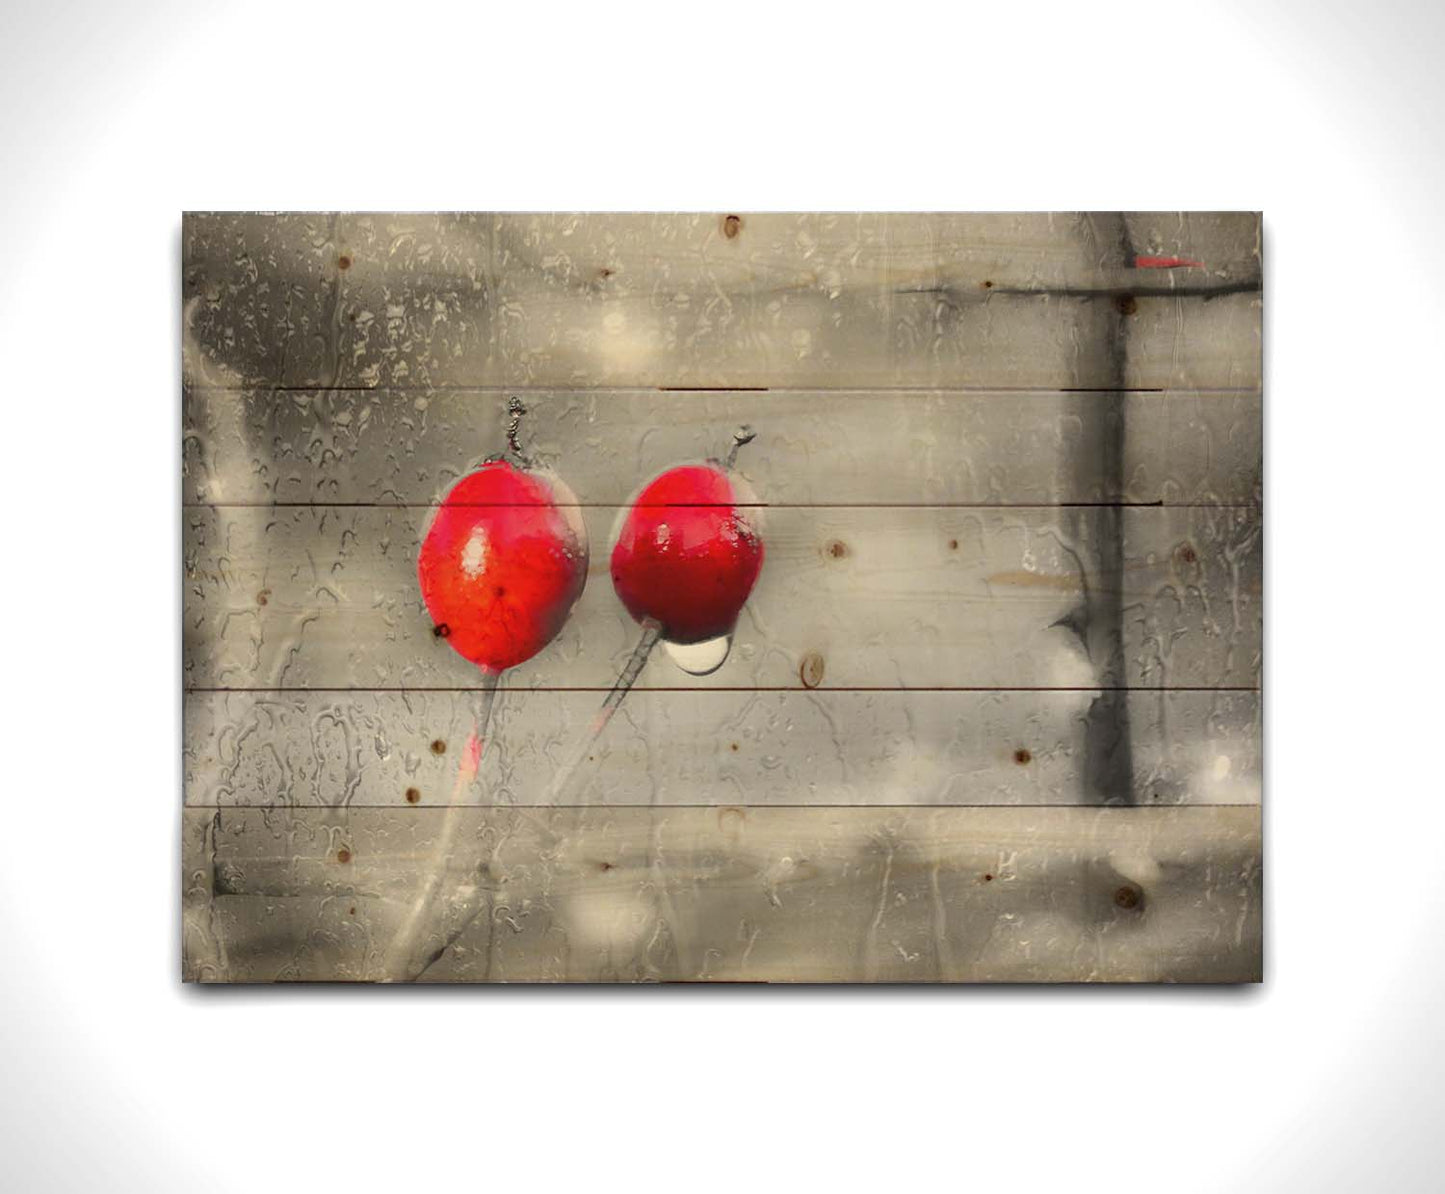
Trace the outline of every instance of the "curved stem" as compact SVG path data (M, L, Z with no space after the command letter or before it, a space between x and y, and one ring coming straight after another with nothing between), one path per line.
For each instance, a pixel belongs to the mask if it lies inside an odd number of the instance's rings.
M637 679L652 651L661 637L662 627L655 619L649 618L643 621L643 633L622 671L594 718L588 734L573 752L566 765L558 771L543 803L550 806L564 805L585 787L595 769L584 764L596 761L595 745Z
M475 725L463 750L450 800L442 817L431 859L420 888L401 927L388 948L384 962L384 981L403 981L413 974L413 956L424 925L433 917L456 836L464 819L461 811L467 807L462 801L479 768L501 673L483 670L482 683L478 691Z
M592 722L589 732L556 775L542 804L546 806L565 805L564 796L571 798L585 786L595 769L596 757L595 745L636 680L661 636L662 627L655 619L644 620L642 636ZM443 944L407 980L416 981L456 943L484 909L490 907L491 901L485 898L447 937Z

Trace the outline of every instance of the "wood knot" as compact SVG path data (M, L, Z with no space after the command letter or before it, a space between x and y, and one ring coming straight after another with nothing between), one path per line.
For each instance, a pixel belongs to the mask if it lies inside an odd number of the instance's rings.
M1143 901L1143 894L1141 889L1133 884L1125 884L1117 889L1114 894L1113 900L1116 906L1125 910L1134 910L1140 907Z
M405 800L411 804L415 804L419 802L420 798L420 791L415 787L408 787L405 792Z
M809 689L816 689L820 684L825 674L825 662L823 656L814 650L804 656L800 664L799 673L802 684Z
M1130 294L1124 294L1115 297L1115 306L1120 315L1126 316L1134 316L1138 310L1138 303L1136 297Z
M824 553L828 556L834 559L842 559L847 557L849 553L849 548L845 543L837 539L833 539L824 545Z
M433 631L434 636L445 639L451 634L449 624L441 623L434 626Z
M350 862L352 858L351 851L345 847L341 847L337 852L336 858L339 863L346 864Z
M991 280L985 280L980 283L981 288L985 290L993 289L995 283Z
M439 756L445 753L446 749L446 744L444 740L440 739L436 739L431 742L430 749L432 753Z
M349 255L343 254L339 256L337 263L339 269L343 271L348 270L352 263L352 259Z
M267 606L271 590L267 589L263 589L256 595L256 603L260 606Z
M1026 748L1020 747L1014 751L1013 758L1016 764L1021 765L1026 765L1030 763L1033 757L1030 751Z
M743 221L740 217L734 214L730 214L725 216L722 222L722 227L723 235L729 239L734 239L738 236L741 230Z

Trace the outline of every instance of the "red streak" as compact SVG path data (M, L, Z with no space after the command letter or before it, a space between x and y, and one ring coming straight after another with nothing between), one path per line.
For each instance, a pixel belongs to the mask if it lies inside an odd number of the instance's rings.
M479 737L474 729L469 735L465 746L460 770L468 775L469 779L475 776L479 766L483 751L483 740Z
M1203 268L1203 263L1195 260L1176 257L1156 256L1136 256L1134 264L1136 268L1145 269L1165 269L1185 267L1192 267Z

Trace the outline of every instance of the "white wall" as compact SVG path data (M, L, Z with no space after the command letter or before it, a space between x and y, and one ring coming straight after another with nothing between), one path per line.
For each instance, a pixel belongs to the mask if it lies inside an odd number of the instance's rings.
M98 4L14 3L0 17L0 309L5 417L8 809L0 824L0 1184L17 1190L283 1190L313 1188L921 1188L1429 1190L1445 1153L1437 1127L1444 832L1438 735L1441 266L1441 11L1405 3L1222 4L1206 12L1153 4L789 9L779 4L535 6ZM183 207L1263 208L1266 217L1269 630L1268 981L1262 990L199 991L178 985L178 268Z

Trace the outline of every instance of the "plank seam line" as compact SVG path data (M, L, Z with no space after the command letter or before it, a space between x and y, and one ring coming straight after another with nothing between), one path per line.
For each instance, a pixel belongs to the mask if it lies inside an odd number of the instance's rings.
M429 384L425 385L388 384L368 386L312 384L286 385L263 380L225 384L192 381L182 377L182 390L194 393L243 394L275 393L392 393L461 394L474 393L480 396L521 394L577 396L640 395L662 392L727 393L762 393L835 397L848 394L864 396L899 394L948 395L1051 395L1088 393L1111 394L1154 394L1188 396L1245 396L1262 394L1262 385L1234 387L1155 387L919 386L849 386L820 384L806 387L769 386L690 387L657 385L615 386L558 385L554 386Z
M1128 297L1150 299L1159 298L1200 299L1207 302L1217 298L1245 294L1263 294L1263 278L1250 278L1227 283L1166 286L1151 284L1132 286L1123 284L1095 287L1082 286L1018 287L994 286L982 294L968 288L950 284L894 288L890 293L897 295L911 294L934 295L947 299L960 299L985 306L997 296L1013 297L1066 298L1086 300Z
M775 803L657 804L596 802L591 804L452 804L440 803L428 805L354 804L344 806L315 804L184 804L184 810L227 812L252 810L268 812L288 811L353 813L370 811L395 812L411 815L469 809L487 813L513 810L604 811L645 809L666 814L679 809L737 809L790 811L805 810L855 810L874 811L903 809L926 811L945 809L1030 810L1092 810L1112 812L1136 812L1148 810L1262 809L1262 803L1155 803L1123 804L1005 803L983 804L936 803L916 804L793 804Z
M1128 296L1148 299L1165 298L1210 300L1244 294L1263 294L1263 277L1252 277L1229 282L1173 285L1150 283L1130 285L1122 280L1109 285L1087 286L992 286L980 292L975 286L951 284L886 287L865 284L845 288L849 294L864 298L916 295L932 295L984 307L1000 298L1049 299L1057 298L1087 301ZM780 294L807 294L809 288L785 285L746 290L739 287L730 297L755 298ZM204 288L193 282L183 288L183 300L189 300ZM208 272L199 266L195 276L205 277ZM670 303L660 308L669 310Z
M1087 501L1050 503L962 502L950 503L844 502L822 503L748 502L728 503L658 503L657 508L715 508L842 510L895 509L906 510L953 510L1153 509L1260 510L1260 502L1167 502L1161 501ZM441 501L419 502L224 501L220 502L183 502L182 509L218 510L233 509L433 509ZM530 508L536 503L450 502L453 508ZM631 509L626 502L557 503L559 507L574 509Z
M835 693L903 694L914 693L1091 693L1114 692L1159 695L1174 693L1261 693L1262 686L1094 687L984 686L853 687L747 686L635 686L631 692L696 693L760 693L793 692L804 694ZM442 693L446 692L471 693L479 691L477 686L414 686L380 687L352 686L283 687L275 686L245 687L195 685L183 687L187 695L213 693ZM503 689L509 693L594 693L611 691L610 686L535 686Z

